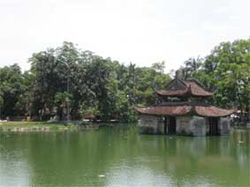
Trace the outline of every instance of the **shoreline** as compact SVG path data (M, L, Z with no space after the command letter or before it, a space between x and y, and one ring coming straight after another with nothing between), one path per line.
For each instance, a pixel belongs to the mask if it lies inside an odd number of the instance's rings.
M40 132L59 131L68 131L85 130L89 130L94 129L92 130L97 130L99 129L99 125L90 123L82 123L76 122L78 123L71 122L68 124L64 122L48 123L50 122L0 122L0 132Z

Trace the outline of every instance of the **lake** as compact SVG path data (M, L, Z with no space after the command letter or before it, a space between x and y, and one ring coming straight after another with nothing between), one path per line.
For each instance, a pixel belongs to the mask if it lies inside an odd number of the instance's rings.
M88 186L106 186L110 187L129 186L158 186L250 186L250 130L233 130L230 136L198 137L171 136L157 135L140 135L135 125L121 125L117 127L103 127L98 130L65 132L34 132L0 133L0 186Z

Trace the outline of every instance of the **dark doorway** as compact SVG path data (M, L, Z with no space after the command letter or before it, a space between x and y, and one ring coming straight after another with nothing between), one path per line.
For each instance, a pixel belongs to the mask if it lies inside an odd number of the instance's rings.
M167 130L168 122L168 118L166 117L164 117L164 134L167 134Z
M168 124L168 133L169 135L173 135L176 134L176 118L171 116L169 116L168 119L169 123Z
M215 118L211 117L212 118L208 118L209 122L209 135L219 135L220 134L219 131L219 118Z

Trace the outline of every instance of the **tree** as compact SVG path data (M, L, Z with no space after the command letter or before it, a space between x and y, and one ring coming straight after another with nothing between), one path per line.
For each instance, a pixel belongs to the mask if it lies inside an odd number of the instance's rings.
M87 58L85 53L75 47L73 43L68 42L64 42L62 46L55 49L48 49L48 50L33 54L29 61L31 62L31 73L34 77L33 84L34 82L33 91L33 115L43 115L47 109L51 115L56 106L58 106L58 103L55 99L58 94L67 92L68 87L69 85L69 91L68 95L72 95L71 105L70 108L70 112L74 117L79 116L78 112L81 104L81 102L84 97L86 92L85 69L84 65L87 64L86 59ZM57 115L62 116L60 107L57 108Z
M26 113L25 112L22 107L21 107L17 104L21 96L25 89L24 80L24 78L19 66L15 63L14 65L7 67L0 68L0 99L1 115L6 116L20 115L24 115Z
M250 99L250 93L249 91L250 87L250 83L249 79L250 75L250 39L247 40L237 40L233 42L228 42L222 43L214 49L210 55L206 57L204 65L205 68L208 67L206 71L211 77L212 84L213 82L217 90L215 97L216 104L221 104L225 106L233 106L237 107L241 110L249 111ZM213 71L209 72L212 67Z
M186 66L184 69L186 78L196 78L200 80L203 84L211 90L216 90L214 97L214 102L218 105L224 107L234 107L240 109L241 111L245 111L249 112L250 102L250 48L250 39L245 40L237 40L233 42L224 42L214 48L211 53L207 56L201 61L195 60L189 60L185 62ZM197 61L198 61L198 69L197 66Z
M6 67L0 70L1 83L0 88L0 105L3 110L4 115L27 115L42 120L48 119L52 116L57 115L61 120L65 120L66 114L66 106L69 106L69 112L72 119L80 119L83 113L91 114L104 121L108 121L113 118L123 121L131 121L135 120L134 105L151 105L155 103L156 96L152 87L153 83L156 87L163 88L165 83L170 79L169 75L164 74L165 62L154 63L152 68L138 67L132 63L127 66L116 61L96 55L90 51L83 51L79 49L72 43L68 42L64 42L61 46L34 53L29 60L31 67L30 71L23 72L22 74L19 67Z
M180 68L182 74L184 79L186 79L194 77L197 72L201 66L202 64L202 62L203 58L202 60L199 56L195 59L196 58L190 58L184 62L184 64L185 66Z
M165 62L163 61L161 62L156 62L152 64L151 68L158 72L163 73L164 73L165 66Z

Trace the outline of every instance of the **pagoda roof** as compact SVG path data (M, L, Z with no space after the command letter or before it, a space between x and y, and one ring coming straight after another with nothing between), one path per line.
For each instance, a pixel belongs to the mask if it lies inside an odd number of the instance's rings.
M187 114L191 111L192 107L190 106L153 106L155 107L138 108L136 108L136 111L142 114L161 115L176 116L178 116Z
M136 110L138 113L151 115L168 116L177 116L190 115L194 115L206 117L222 117L227 116L233 113L235 111L233 110L224 109L210 105L197 105L187 104L185 105L171 105L157 106L142 108L136 108Z
M206 90L202 84L198 81L196 79L184 80L186 81L176 78L170 82L167 86L165 90L155 90L155 91L158 95L165 96L173 97L176 96L186 96L184 95L193 96L209 97L213 96L213 92Z

